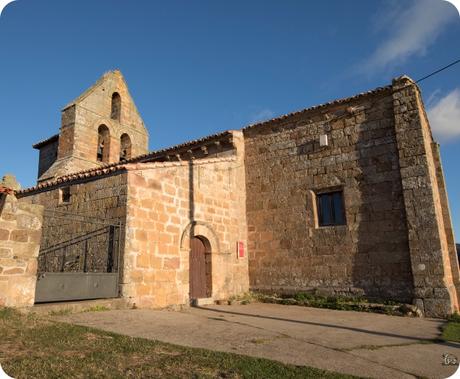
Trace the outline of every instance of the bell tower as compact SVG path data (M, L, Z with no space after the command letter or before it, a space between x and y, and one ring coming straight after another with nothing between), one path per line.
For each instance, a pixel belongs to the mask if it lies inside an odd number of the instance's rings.
M119 70L114 70L106 73L91 87L73 101L63 108L59 135L54 136L47 140L37 143L34 148L40 149L39 182L52 179L76 172L126 160L132 157L148 153L148 132L129 92L123 76Z

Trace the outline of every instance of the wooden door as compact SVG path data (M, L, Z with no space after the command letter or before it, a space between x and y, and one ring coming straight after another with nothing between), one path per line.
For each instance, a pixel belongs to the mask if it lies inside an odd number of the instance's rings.
M203 298L207 298L206 279L206 262L205 258L206 250L205 246L201 239L195 237L191 239L190 264L190 299Z

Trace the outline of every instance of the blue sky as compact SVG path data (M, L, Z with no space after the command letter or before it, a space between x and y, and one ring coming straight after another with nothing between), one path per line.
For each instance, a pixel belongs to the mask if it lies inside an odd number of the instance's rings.
M442 0L355 0L351 1L257 0L162 1L144 0L18 0L5 7L0 19L0 124L2 132L0 142L0 175L9 172L14 173L23 186L33 185L36 177L38 152L30 148L33 143L57 133L60 125L60 109L92 84L107 70L118 68L123 72L135 102L151 134L150 149L156 149L227 129L238 129L250 123L391 83L393 77L405 74L417 79L460 57L460 16L453 6ZM457 173L460 160L460 64L420 83L436 138L440 143L456 235L460 237L460 177Z

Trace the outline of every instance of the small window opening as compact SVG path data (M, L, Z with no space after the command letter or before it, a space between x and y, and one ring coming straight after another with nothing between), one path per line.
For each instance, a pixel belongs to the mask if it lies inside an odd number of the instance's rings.
M109 130L106 125L100 125L98 130L98 134L97 157L97 161L100 162L108 162L109 160L110 135Z
M117 120L120 121L121 111L121 99L120 95L116 92L114 92L112 96L111 109L111 119Z
M332 191L334 192L321 193L317 194L318 225L320 226L326 226L345 225L344 201L343 200L343 191Z
M61 200L60 198L62 204L67 204L71 202L71 196L70 187L65 187L60 190Z
M98 147L97 155L97 159L100 163L101 162L103 161L104 145L104 141L100 141Z
M131 149L132 147L131 140L128 134L127 135L126 133L121 136L120 141L120 161L125 161L131 158Z

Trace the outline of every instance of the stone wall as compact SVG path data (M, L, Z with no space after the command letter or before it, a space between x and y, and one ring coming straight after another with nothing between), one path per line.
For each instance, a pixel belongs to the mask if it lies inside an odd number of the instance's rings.
M56 161L57 157L59 140L57 139L40 147L39 152L39 158L38 177L41 177L53 164Z
M253 289L282 291L317 290L327 293L364 295L371 298L413 301L429 316L444 316L458 310L459 272L446 191L438 146L433 140L418 88L409 78L403 77L394 81L393 85L348 99L317 107L246 128L244 132L246 141L246 169L250 284ZM317 193L335 189L343 190L346 225L318 227ZM330 145L320 147L320 135L327 135Z
M301 112L245 129L247 213L250 285L253 289L286 292L304 290L318 290L325 293L363 295L372 298L412 301L413 283L402 187L394 122L393 101L391 88L387 87L350 100ZM323 227L318 226L316 203L317 192L334 189L343 189L346 225ZM321 147L319 143L320 135L328 135L329 145Z
M421 98L419 90L412 80L406 76L394 81L394 92L395 126L397 138L403 190L414 284L415 288L414 294L415 302L430 316L444 316L459 309L459 270L447 198L438 148L434 143Z
M180 304L189 304L189 268L190 236L201 236L208 242L211 262L211 298L216 299L224 299L248 290L248 262L246 257L238 259L236 245L239 240L246 245L245 192L245 180L243 164L244 145L241 133L235 132L234 142L237 147L237 156L231 157L192 160L188 162L152 163L129 165L128 174L128 198L127 231L123 285L123 295L141 307L163 307Z
M43 210L41 206L20 203L13 195L0 194L0 306L17 307L25 307L34 305L37 265L37 258L39 250Z
M81 240L99 226L90 221L114 221L123 223L120 251L121 295L139 307L162 307L189 303L189 266L190 236L200 236L209 243L211 298L224 299L248 290L248 257L237 258L237 242L242 242L246 246L247 234L245 201L244 145L242 132L233 132L229 143L213 143L205 149L199 147L193 151L180 153L181 161L125 164L109 173L86 179L67 179L68 183L60 180L43 187L18 193L21 202L44 205L45 213L41 249L47 251L51 247L75 240ZM60 255L55 257L47 255L46 268L39 259L39 270L44 271L73 271L79 268L62 261L61 250ZM81 258L82 254L78 247L66 250L66 260ZM193 158L207 153L207 158ZM64 201L63 193L67 191L68 198Z
M97 272L104 272L107 268L108 245L110 236L107 223L124 223L126 216L127 184L127 176L125 170L119 170L112 174L99 177L95 180L81 180L66 184L57 184L49 188L28 193L17 194L21 202L43 205L45 209L41 250L47 252L46 262L40 255L39 266L39 271L61 271L63 249L56 249L60 245L66 245L66 260L63 271L81 271L84 258L84 248L90 251L86 253L89 258L88 271ZM114 236L117 240L120 232L120 252L122 257L124 241L124 230L116 230ZM63 193L66 189L70 192L68 202L63 202Z

